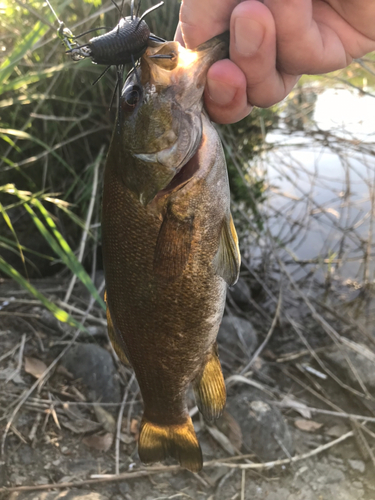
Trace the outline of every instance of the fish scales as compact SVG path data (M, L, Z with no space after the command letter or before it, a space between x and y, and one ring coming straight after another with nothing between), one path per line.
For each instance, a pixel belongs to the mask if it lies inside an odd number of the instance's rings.
M212 277L212 261L217 251L218 229L221 219L211 219L210 204L215 193L207 193L197 202L204 215L196 231L206 230L206 243L203 247L199 241L192 240L192 255L183 273L175 282L165 284L153 275L154 250L162 221L142 205L134 202L134 197L123 184L112 180L116 173L107 168L104 182L106 187L103 206L107 216L103 220L103 242L109 257L106 261L107 295L111 297L110 306L111 313L116 316L116 328L122 332L134 331L138 334L127 341L127 353L135 370L143 395L148 392L145 402L155 411L159 410L158 423L167 423L171 416L164 411L167 405L174 420L176 414L185 412L185 400L181 398L175 402L180 408L174 410L175 392L186 389L186 382L181 380L182 388L178 387L176 376L183 364L190 382L201 367L196 360L202 358L202 354L210 348L217 335L217 325L210 325L207 318L220 316L225 298L226 283L218 276ZM111 220L110 232L116 234L115 239L107 235L105 220ZM224 174L211 169L208 174ZM151 360L149 365L144 363L145 358ZM167 387L158 388L161 382ZM158 377L162 368L163 378ZM202 329L206 334L202 340ZM215 179L211 185L216 188Z
M119 134L114 132L105 168L102 218L103 252L110 337L121 360L127 359L135 371L144 403L144 413L140 431L139 452L142 462L151 463L172 456L184 467L197 472L202 466L202 455L186 405L186 390L192 382L199 405L206 418L213 419L219 415L225 405L225 387L217 355L216 338L225 303L227 281L234 282L238 274L239 256L237 241L229 207L230 195L224 155L219 137L203 110L202 97L206 73L211 62L223 55L222 40L213 39L191 53L199 56L194 64L168 68L168 61L151 57L156 54L176 53L176 42L169 42L148 50L141 60L141 75L132 75L124 87ZM139 134L143 134L151 140L143 142ZM192 123L199 129L187 132ZM194 87L186 90L187 82Z

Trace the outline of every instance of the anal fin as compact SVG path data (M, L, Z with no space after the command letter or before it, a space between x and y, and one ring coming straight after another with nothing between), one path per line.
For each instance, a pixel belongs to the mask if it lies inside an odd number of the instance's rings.
M116 333L115 328L113 324L108 305L107 300L107 295L106 290L104 296L104 300L107 306L106 308L107 326L108 336L113 347L115 351L121 362L130 367L131 365L125 354L118 341L118 336Z
M230 213L230 217L224 219L219 240L219 247L213 263L215 272L225 280L229 286L233 286L238 280L241 262L241 258L238 243L238 239L232 216Z
M152 423L144 417L142 421L138 446L138 452L141 461L146 464L163 461L169 456L173 457L180 463L181 467L185 468L193 472L198 472L202 469L203 463L202 452L189 415L183 424L163 426Z
M213 421L220 417L224 409L226 401L226 389L224 380L218 355L217 346L215 342L211 353L205 365L202 373L193 383L193 387L198 408L207 421Z

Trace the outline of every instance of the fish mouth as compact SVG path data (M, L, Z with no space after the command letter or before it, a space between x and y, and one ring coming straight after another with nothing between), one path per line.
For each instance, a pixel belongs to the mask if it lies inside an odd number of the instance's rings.
M183 94L188 95L188 103L192 103L191 92L188 90L184 92L180 90L196 87L200 89L197 94L196 101L202 96L207 71L212 64L218 60L229 56L229 32L225 32L214 37L192 50L183 47L177 42L165 42L149 46L141 60L141 69L142 67L141 79L142 85L149 84L159 86L179 85L179 88L177 93L179 102L183 102Z

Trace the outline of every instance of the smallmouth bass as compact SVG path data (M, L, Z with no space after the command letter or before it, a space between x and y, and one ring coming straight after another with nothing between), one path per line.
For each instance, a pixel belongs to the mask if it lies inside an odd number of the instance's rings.
M144 404L138 448L141 461L147 464L163 460L169 456L178 460L181 466L195 472L202 468L202 454L186 404L186 391L192 383L199 410L208 421L219 417L225 405L226 391L217 351L216 338L224 309L227 284L232 285L238 280L240 261L237 237L230 211L230 193L224 155L219 137L203 108L203 94L208 68L217 60L228 56L228 33L211 39L194 50L183 49L178 42L165 42L149 48L141 58L140 67L129 76L122 91L118 119L118 129L114 131L105 167L102 218L103 254L106 283L107 316L109 336L120 359L133 367L139 384Z

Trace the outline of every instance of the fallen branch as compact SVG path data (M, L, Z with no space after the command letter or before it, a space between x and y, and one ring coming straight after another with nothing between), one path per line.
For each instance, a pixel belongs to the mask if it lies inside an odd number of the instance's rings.
M157 474L164 472L182 470L179 465L174 466L153 468L149 470L141 470L133 472L128 472L117 475L104 475L99 478L90 479L79 481L60 483L40 485L22 486L7 488L0 488L0 493L20 492L49 490L54 489L60 489L71 488L110 482L122 481L128 479Z
M283 459L270 462L262 463L238 464L234 464L223 462L219 464L215 462L211 465L216 465L225 466L230 468L249 469L269 469L277 466L291 464L309 458L318 454L336 445L354 435L354 431L349 431L349 432L330 442L320 446L309 452L301 455L297 455L293 457L287 459Z
M165 466L151 467L146 470L140 470L132 472L127 472L117 475L104 475L99 478L89 479L82 481L30 486L23 486L7 488L0 488L0 493L8 492L37 491L78 487L102 483L122 481L128 479L168 472L182 471L181 466ZM244 459L247 456L234 457L226 458L227 462L219 460L215 460L204 463L204 467L218 467L224 466L229 468L248 469L269 469L277 466L290 464L307 459L320 453L344 441L355 434L351 431L338 438L325 444L320 446L313 450L307 453L286 459L263 463L247 463L237 464L229 463L229 461L238 458Z

